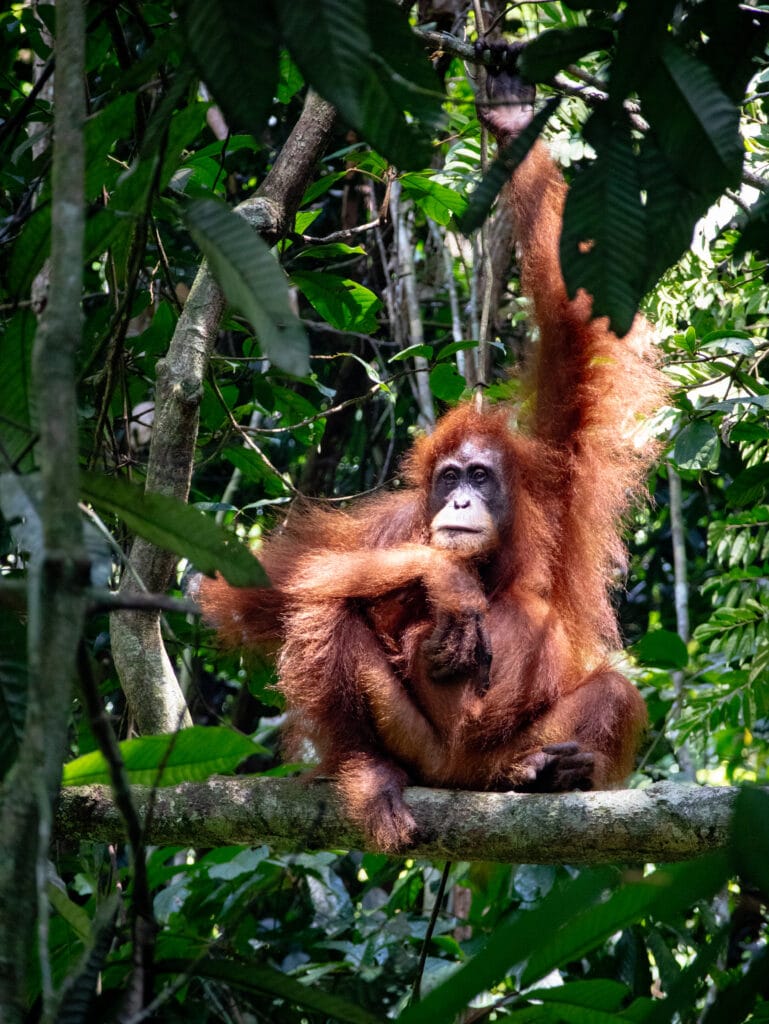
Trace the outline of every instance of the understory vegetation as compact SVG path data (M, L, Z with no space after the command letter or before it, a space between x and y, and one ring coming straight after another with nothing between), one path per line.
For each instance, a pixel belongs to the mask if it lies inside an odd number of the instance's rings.
M426 1L410 12L386 0L161 0L13 3L0 13L0 769L0 1018L8 1021L367 1022L385 1021L708 1022L769 1021L769 367L769 6L721 0L569 0L533 3ZM656 324L672 400L648 426L665 448L629 534L630 562L616 595L626 648L623 665L648 702L650 729L632 787L665 781L739 787L728 849L687 864L569 865L552 849L535 865L389 858L372 852L146 845L128 783L164 786L240 771L293 775L279 756L280 707L272 662L222 652L183 593L188 566L245 584L260 582L249 551L298 497L346 500L398 482L399 459L415 435L479 384L490 402L516 399L515 370L530 342L507 221L494 202L507 173L477 120L473 96L484 62L472 44L479 38L529 40L521 67L538 85L537 115L518 152L542 131L571 184L561 254L568 288L586 287L621 335L639 308ZM64 766L64 785L111 783L130 842L61 842L52 816Z

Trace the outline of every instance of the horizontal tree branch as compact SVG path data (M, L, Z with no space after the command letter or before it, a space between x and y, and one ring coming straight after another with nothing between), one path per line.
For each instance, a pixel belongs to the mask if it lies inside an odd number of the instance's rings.
M731 813L737 790L664 782L643 789L561 794L530 794L462 792L414 787L405 791L407 800L420 827L421 839L409 852L409 856L470 861L479 860L530 863L566 863L668 862L689 859L726 845ZM216 778L200 783L188 783L156 790L146 843L200 847L268 844L277 849L367 849L366 844L344 816L332 787L327 782L257 777ZM61 840L114 841L125 836L124 825L107 786L64 787L58 809L55 832ZM152 788L137 785L131 789L140 820L146 823Z

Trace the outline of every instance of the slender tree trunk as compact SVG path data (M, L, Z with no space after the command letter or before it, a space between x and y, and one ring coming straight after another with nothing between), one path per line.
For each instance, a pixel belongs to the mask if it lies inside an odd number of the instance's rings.
M75 356L80 340L84 210L84 14L81 0L58 0L56 5L55 84L51 258L49 295L34 345L32 369L40 437L37 450L42 482L41 521L44 550L31 567L29 582L29 678L27 715L20 757L3 786L0 855L0 1019L9 1024L25 1019L24 1002L36 928L46 1021L52 1019L55 1001L47 953L48 902L47 897L48 851L54 801L58 791L67 736L76 654L85 609L84 588L88 581L88 567L82 543L82 525L78 508L78 467L75 377Z

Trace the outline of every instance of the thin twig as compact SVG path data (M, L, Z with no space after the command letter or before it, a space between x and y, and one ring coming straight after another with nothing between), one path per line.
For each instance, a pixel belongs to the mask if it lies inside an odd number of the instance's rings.
M289 233L288 237L292 239L301 241L310 244L325 244L345 240L378 228L380 225L380 218L378 217L373 220L365 224L333 232L325 236L313 236L302 234Z
M421 984L427 957L428 947L431 942L445 893L452 862L447 860L443 870L425 935L423 941L420 953L420 957L411 993L410 1004L419 1003L421 996Z
M215 394L223 409L231 425L241 438L245 447L256 453L265 466L279 479L289 491L295 495L299 493L293 482L280 472L248 434L247 429L237 422L220 390L214 374L210 372L209 379ZM252 428L260 430L262 428Z

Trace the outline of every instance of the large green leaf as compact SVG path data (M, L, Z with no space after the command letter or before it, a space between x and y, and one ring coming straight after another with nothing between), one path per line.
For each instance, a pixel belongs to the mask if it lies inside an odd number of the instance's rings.
M593 296L595 315L608 315L617 334L624 335L630 328L643 292L645 280L644 257L647 245L646 221L637 166L629 133L624 125L613 122L608 111L597 111L585 127L585 135L598 151L598 159L577 176L567 196L560 247L562 268L568 291L572 295L581 287Z
M437 223L447 226L453 215L461 215L467 207L467 201L464 196L437 181L429 173L407 173L400 178L403 195L412 199L416 205L428 216Z
M553 890L532 910L520 913L511 920L498 926L491 939L475 957L465 964L446 981L432 991L418 1004L409 1008L398 1018L399 1024L432 1024L436 1021L449 1021L479 993L499 982L514 965L526 961L532 950L541 945L542 937L550 934L567 922L581 910L597 902L617 883L618 874L608 868L585 872L572 881Z
M762 1020L766 1020L766 997L769 990L767 983L769 976L769 947L764 946L752 959L747 969L733 984L728 984L708 1004L701 1018L702 1024L735 1024L748 1020L758 1023ZM761 1014L751 1015L758 996L764 996L760 1004Z
M211 575L218 571L234 586L264 586L269 582L260 564L242 543L203 513L170 496L144 491L141 487L118 479L111 479L91 474L82 474L81 493L85 501L120 517L132 531L160 547L189 560L202 572Z
M200 781L214 774L231 773L246 758L262 749L243 734L221 727L194 726L174 734L147 736L121 742L120 749L129 783L137 785L173 785L187 781ZM111 777L108 763L100 751L93 751L63 765L63 784L70 785L110 784Z
M748 468L739 474L726 489L726 496L730 505L735 506L747 506L762 501L769 492L769 464L760 464Z
M642 140L639 155L639 169L641 184L646 196L645 204L648 238L653 241L646 251L647 273L643 289L644 293L651 290L664 272L689 248L696 220L706 211L709 204L708 199L681 181L674 171L670 162L660 148L654 135L648 132Z
M13 245L13 250L8 263L8 287L12 296L17 297L24 295L28 292L34 278L48 256L50 249L51 215L50 196L44 193L35 209L24 224L23 229Z
M654 129L662 148L678 176L689 186L713 198L728 186L739 183L744 150L739 132L739 109L725 94L706 64L667 37L663 44L649 76L638 85L644 114Z
M708 976L722 953L728 937L728 925L717 930L714 936L706 943L700 945L696 957L681 971L662 941L654 945L651 949L657 959L658 950L661 958L657 963L660 973L660 980L666 994L664 999L655 999L649 1006L649 1012L632 1016L634 1020L641 1021L645 1024L669 1024L680 1011L690 1011L695 1002L698 993L709 980ZM674 976L663 981L663 970L660 966L660 960L664 962L666 958L676 972Z
M84 136L86 154L85 199L91 202L98 198L103 189L111 190L111 186L123 170L121 163L115 160L110 161L109 157L120 140L130 138L136 109L136 96L130 93L118 97L86 122Z
M419 169L430 162L432 136L441 119L439 83L426 56L413 36L406 15L394 5L385 5L379 0L294 0L276 5L284 39L303 74L322 96L337 107L342 117L391 162L404 169ZM407 119L406 112L411 113L416 120Z
M265 243L244 219L216 200L197 200L188 207L186 220L191 233L206 257L229 302L243 313L253 325L263 352L275 364L287 372L302 376L309 372L307 335L290 307L287 279Z
M533 82L547 82L566 66L578 62L584 55L597 51L610 49L613 39L612 33L604 29L590 26L579 26L574 28L549 30L543 33L527 44L520 57L519 66L522 74Z
M646 633L635 646L633 651L641 664L655 666L670 669L684 669L688 663L689 657L686 645L678 634L664 629L656 629Z
M731 830L731 842L730 849L736 870L765 894L769 894L769 792L746 785L737 796Z
M278 82L279 50L273 5L269 0L251 0L245 4L235 0L185 0L180 6L183 28L192 54L200 74L223 111L232 131L246 130L258 137L264 127Z
M437 398L450 403L458 401L467 385L465 379L461 377L453 363L444 362L434 367L429 374L429 382L431 391Z
M710 897L725 881L728 872L726 856L718 854L684 864L662 867L639 881L624 885L613 892L606 901L585 909L564 923L561 929L539 943L529 958L521 977L522 985L527 986L542 978L558 965L577 959L618 931L650 915L665 921L673 921L698 900Z
M712 424L704 420L695 420L684 427L676 438L673 454L673 461L678 468L686 470L711 470L717 467L720 450L720 438Z
M374 332L379 325L376 315L382 304L381 300L369 289L355 281L331 273L306 271L292 273L292 281L322 317L339 330L349 330L368 334Z
M638 92L640 82L647 77L656 59L657 52L669 30L668 26L675 6L675 0L629 0L619 19L616 48L611 65L610 76L610 95L612 103L617 108L629 94Z

